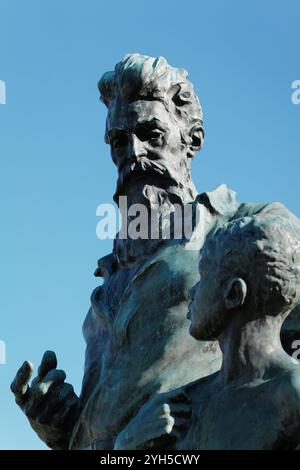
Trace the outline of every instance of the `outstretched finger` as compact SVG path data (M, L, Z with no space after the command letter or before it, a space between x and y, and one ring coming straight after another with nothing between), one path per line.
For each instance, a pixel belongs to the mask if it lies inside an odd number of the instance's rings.
M52 351L46 351L43 356L41 363L38 369L38 375L39 379L43 379L48 372L53 369L56 369L57 365L57 361L56 354Z
M28 392L29 386L28 388L28 383L32 375L33 371L33 366L31 362L25 361L20 368L17 373L10 387L16 398L18 400L24 399L26 394Z
M51 369L38 384L38 388L43 395L45 395L52 386L62 384L66 378L66 373L62 370L55 369Z

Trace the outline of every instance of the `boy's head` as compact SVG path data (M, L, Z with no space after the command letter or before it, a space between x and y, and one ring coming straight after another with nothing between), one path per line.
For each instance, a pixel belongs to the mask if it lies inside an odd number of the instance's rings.
M281 315L283 320L289 312L300 300L300 245L299 230L292 223L282 217L267 216L257 215L236 220L227 224L221 228L204 243L200 258L200 280L192 290L192 301L189 307L189 317L191 321L190 332L193 337L199 340L214 340L225 330L232 318L238 315L244 315L241 320L245 322L264 317Z

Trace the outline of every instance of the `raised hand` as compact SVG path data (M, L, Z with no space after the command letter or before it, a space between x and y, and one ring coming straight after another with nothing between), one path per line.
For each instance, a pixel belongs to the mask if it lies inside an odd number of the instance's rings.
M183 439L187 432L190 425L191 412L189 399L185 393L179 390L172 392L158 395L145 404L140 410L138 414L117 437L114 448L116 450L158 449L170 449Z
M79 411L79 400L71 384L65 383L66 375L64 371L57 369L57 361L55 353L51 351L46 351L42 359L37 376L32 382L30 387L28 384L33 372L33 366L30 362L25 361L17 373L11 385L11 389L15 396L16 401L29 420L32 427L43 441L50 447L54 449L60 449L67 448L70 434Z

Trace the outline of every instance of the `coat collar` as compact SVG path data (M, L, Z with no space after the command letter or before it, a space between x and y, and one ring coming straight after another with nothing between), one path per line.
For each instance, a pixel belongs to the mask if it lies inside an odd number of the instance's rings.
M196 201L200 203L204 204L211 213L216 213L226 217L230 217L234 215L237 210L239 206L238 202L236 200L236 192L235 192L228 188L225 184L221 184L213 190L209 192L205 192L197 196Z

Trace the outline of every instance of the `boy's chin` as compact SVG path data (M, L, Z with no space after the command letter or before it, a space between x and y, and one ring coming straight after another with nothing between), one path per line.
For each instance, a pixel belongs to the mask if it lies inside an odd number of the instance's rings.
M189 332L192 337L197 340L202 341L211 341L212 339L207 333L202 325L195 325L192 323L189 328Z

